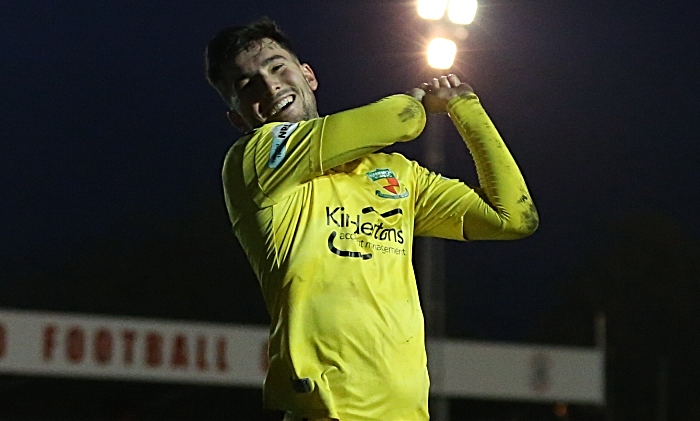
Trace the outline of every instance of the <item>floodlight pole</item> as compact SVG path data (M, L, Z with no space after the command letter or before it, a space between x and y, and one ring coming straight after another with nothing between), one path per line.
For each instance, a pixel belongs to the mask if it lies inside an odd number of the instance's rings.
M419 270L418 270L421 301L425 315L426 335L428 346L428 365L431 381L431 392L430 412L432 421L450 421L449 401L446 396L446 378L447 370L445 358L445 327L446 315L445 266L446 262L444 240L425 238L418 243ZM435 32L452 34L463 40L467 33L463 26L472 22L477 6L477 0L468 0L471 7L468 16L452 16L457 8L449 12L449 23L443 17L446 10L457 4L467 6L462 0L446 0L440 1L418 0L418 14L429 22L430 32ZM438 172L443 171L445 162L444 141L449 120L446 116L438 115L428 119L424 135L424 164L429 170ZM452 65L451 59L449 64L444 64L447 68ZM454 47L453 40L445 40L451 42Z
M431 382L431 398L430 407L431 421L450 421L449 400L444 396L446 367L443 345L435 339L445 338L446 304L445 279L445 240L433 238L422 238L420 250L419 283L425 317L426 333L428 344L428 364ZM428 119L424 133L424 163L427 168L433 171L441 171L444 167L444 138L448 121L446 116L434 115Z
M434 421L450 421L450 406L446 394L446 377L447 371L444 348L446 299L445 288L445 247L444 240L429 238L424 238L418 243L419 268L418 272L421 301L425 316L426 336L428 344L428 365L431 386L430 419ZM465 39L467 33L462 26L471 22L476 12L476 0L471 0L472 7L470 16L459 22L447 22L442 17L450 4L456 0L442 1L418 0L418 14L428 22L432 32L456 34L458 38ZM425 139L423 144L425 148L424 157L425 166L432 171L442 172L445 164L444 141L449 121L445 116L438 115L429 118L424 133ZM428 10L429 6L438 9Z

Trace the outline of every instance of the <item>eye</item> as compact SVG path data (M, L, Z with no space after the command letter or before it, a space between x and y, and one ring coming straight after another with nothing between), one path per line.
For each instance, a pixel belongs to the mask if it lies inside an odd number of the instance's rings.
M275 72L279 71L280 70L284 67L284 64L276 64L272 67L272 71Z

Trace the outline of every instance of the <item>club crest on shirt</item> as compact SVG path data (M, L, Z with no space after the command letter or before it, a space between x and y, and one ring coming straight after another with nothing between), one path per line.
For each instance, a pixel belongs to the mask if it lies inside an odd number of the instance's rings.
M409 193L407 189L402 186L394 173L389 169L383 168L385 169L376 169L368 172L365 174L382 188L375 191L376 195L383 198L394 199L399 199L407 197Z

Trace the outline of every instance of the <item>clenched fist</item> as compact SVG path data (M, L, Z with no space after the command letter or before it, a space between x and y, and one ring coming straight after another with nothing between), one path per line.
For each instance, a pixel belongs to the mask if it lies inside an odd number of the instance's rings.
M432 113L445 113L447 103L453 98L457 96L474 93L472 87L466 83L462 83L456 75L452 74L438 78L433 78L429 83L423 83L420 87L412 89L406 93L412 96L422 102L427 112Z

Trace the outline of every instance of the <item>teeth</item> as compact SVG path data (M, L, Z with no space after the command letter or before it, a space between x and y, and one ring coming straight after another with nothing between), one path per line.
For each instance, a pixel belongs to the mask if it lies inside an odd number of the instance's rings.
M292 96L288 96L278 102L272 107L270 112L270 116L272 116L278 113L283 108L287 105L294 101L293 100Z

